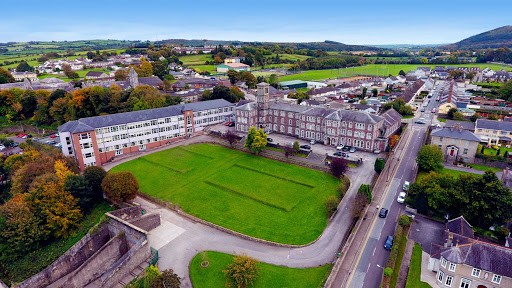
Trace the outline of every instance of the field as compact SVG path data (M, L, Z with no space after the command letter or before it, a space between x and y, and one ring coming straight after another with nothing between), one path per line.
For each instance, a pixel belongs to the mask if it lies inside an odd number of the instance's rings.
M327 219L324 204L327 197L337 193L336 188L339 181L327 174L214 145L208 144L199 144L175 148L148 155L119 165L112 171L131 171L137 178L142 192L157 198L177 204L186 212L205 220L254 237L287 244L306 244L316 239L323 231L327 223Z
M387 65L379 64L370 64L368 65L338 69L316 70L309 70L296 74L283 76L279 78L280 81L299 80L309 81L316 80L320 80L342 78L358 75L374 75L379 76L398 75L401 69L406 72L414 70L418 67L427 66L434 67L438 65L399 64L391 64ZM451 65L457 67L479 67L483 69L488 67L494 70L499 70L503 69L511 71L512 67L494 64L480 63L474 63L472 64L457 64ZM444 66L452 66L448 64Z
M67 77L63 74L43 74L37 77L40 79L51 78L57 78L67 82L71 81L75 79L72 79ZM90 71L97 71L106 73L107 75L111 73L111 72L105 69L95 68L93 69L89 69L74 71L81 77L79 78L84 78L86 74ZM80 79L76 79L74 80L78 80Z
M296 54L288 54L282 53L284 54L279 54L279 58L283 60L298 61L302 61L312 57L309 56ZM274 58L278 55L277 54L274 54L270 55L266 55L265 58Z
M213 59L211 54L200 54L196 55L191 55L181 56L179 57L180 61L182 61L185 66L196 69L197 72L206 71L211 72L209 73L215 74L216 72L216 66L214 65L205 65L206 60L207 61L212 61Z
M332 266L331 264L313 268L290 268L282 266L278 266L265 263L258 263L259 273L253 286L255 288L261 287L270 288L274 287L279 288L291 287L296 288L307 288L322 287L323 283L327 278ZM233 256L228 254L210 251L207 251L196 255L192 260L190 264L190 277L194 288L200 288L205 287L220 288L225 287L226 279L223 270L232 262ZM201 263L205 260L209 262L209 266L205 268L201 268Z

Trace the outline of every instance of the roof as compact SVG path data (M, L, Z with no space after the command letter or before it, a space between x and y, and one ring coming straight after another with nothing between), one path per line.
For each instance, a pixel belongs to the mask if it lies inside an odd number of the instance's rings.
M103 72L94 71L90 71L84 76L89 77L99 77L105 75L107 75Z
M456 233L463 236L473 238L474 236L474 232L471 225L467 222L463 216L459 216L459 217L449 220L446 224L446 229L450 231L451 232Z
M163 81L159 78L156 76L151 76L149 77L142 77L138 78L138 81L140 85L147 85L155 87L157 87L161 85L163 85Z
M390 126L397 122L401 122L402 116L402 115L398 113L395 109L392 108L379 115L384 118L384 124L389 127Z
M136 111L108 115L83 118L73 121L68 122L58 127L58 132L66 132L77 133L91 131L98 128L143 121L160 118L182 115L184 111L188 110L197 111L234 106L235 105L223 99L213 100L193 103L183 104L159 108Z
M456 126L462 127L462 128L466 130L473 131L475 130L475 124L474 122L464 121L448 120L447 119L444 127L446 128L450 128Z
M242 68L249 67L249 65L241 63L225 63L227 64L223 64L223 65L233 68Z
M499 130L512 132L512 122L505 121L501 121L482 119L477 119L476 124L476 129L486 129Z
M344 120L353 121L362 123L366 123L373 124L383 121L384 118L376 115L358 111L340 110L336 110L336 111L330 114L326 117L326 119L333 120L339 120L337 121Z
M434 136L448 138L455 139L459 139L476 142L480 142L482 140L473 133L462 128L457 129L457 127L452 127L450 128L442 128L434 130L431 135Z
M294 85L301 84L307 84L307 82L300 80L290 80L292 81L287 81L279 82L279 85L284 86Z
M271 109L287 111L292 112L302 112L310 108L294 104L289 104L280 102L272 101L274 102L270 102L269 108Z

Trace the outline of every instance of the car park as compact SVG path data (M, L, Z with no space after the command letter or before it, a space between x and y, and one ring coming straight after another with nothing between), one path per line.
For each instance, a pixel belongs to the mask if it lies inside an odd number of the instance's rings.
M402 204L403 203L405 202L406 192L400 192L397 198L397 202Z
M391 250L391 249L393 245L393 237L394 236L391 235L387 236L384 246L385 249L387 250Z
M389 209L383 208L382 207L379 213L379 217L382 218L386 218L387 215L389 211L387 210Z
M336 150L342 150L344 147L344 145L342 144L340 144L336 146Z
M354 147L351 147L349 150L350 153L354 153L358 150Z

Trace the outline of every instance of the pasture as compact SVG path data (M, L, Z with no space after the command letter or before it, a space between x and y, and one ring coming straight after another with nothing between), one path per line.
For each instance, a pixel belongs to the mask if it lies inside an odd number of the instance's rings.
M137 178L142 192L154 197L176 204L186 212L205 220L250 236L286 244L305 244L315 240L326 227L327 219L324 203L329 196L337 194L338 180L330 175L317 171L272 160L211 144L196 144L187 146L181 146L152 154L121 164L111 171L131 171Z

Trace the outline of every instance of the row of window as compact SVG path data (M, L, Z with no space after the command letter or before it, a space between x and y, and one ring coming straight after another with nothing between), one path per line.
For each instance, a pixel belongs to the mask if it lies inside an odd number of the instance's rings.
M512 136L512 132L502 131L493 130L485 129L485 132L484 129L477 129L478 132L492 133L493 134L507 135L507 134Z
M226 113L230 111L233 111L233 107L226 107L222 108L214 109L210 110L194 112L194 116L198 117L201 116L205 116L220 113Z
M101 147L97 150L101 153L103 152L116 151L125 148L131 147L138 146L154 142L161 141L178 137L185 135L182 133L175 133L175 134L158 137L154 137L142 140L134 141L117 145ZM118 152L121 153L123 152Z
M441 257L441 266L445 269L448 265L448 271L453 272L455 272L456 268L457 265L454 263L448 262L445 258ZM491 282L498 284L500 284L502 277L502 276L497 274L493 274L493 278L492 276ZM471 276L478 278L480 278L481 273L481 269L475 268L473 268L472 271ZM438 279L441 283L444 275L443 271L439 271L438 275ZM484 278L487 279L488 275L485 275ZM472 282L468 280L470 284ZM467 286L460 286L462 287L466 287ZM469 287L469 283L468 285L467 287Z

